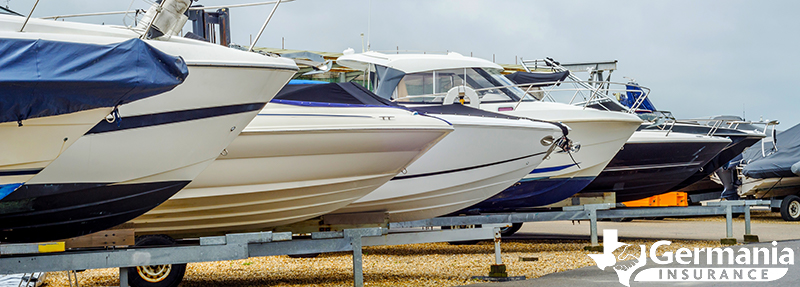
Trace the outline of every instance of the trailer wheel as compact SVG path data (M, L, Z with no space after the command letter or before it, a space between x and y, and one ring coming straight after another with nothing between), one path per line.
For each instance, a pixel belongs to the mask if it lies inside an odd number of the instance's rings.
M782 200L780 210L782 218L786 221L800 221L800 197L793 195L789 195Z
M128 282L130 286L137 287L175 287L181 282L185 274L186 264L171 264L169 265L155 265L131 267L128 268ZM148 235L137 238L135 246L168 246L175 245L175 241L169 237L164 235Z
M502 237L505 237L510 236L514 234L520 230L523 225L523 223L514 223L509 227L505 227L500 229L500 233Z

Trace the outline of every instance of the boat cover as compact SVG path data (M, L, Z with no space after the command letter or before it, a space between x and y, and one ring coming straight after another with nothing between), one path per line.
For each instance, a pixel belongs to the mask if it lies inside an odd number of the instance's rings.
M507 75L506 74L506 78L519 85L526 84L546 83L550 82L550 84L532 85L535 86L549 86L554 84L551 82L561 82L569 76L569 71L562 71L564 72L543 73L517 72Z
M165 54L138 39L132 39L120 43L105 45L50 41L38 39L7 39L0 39L0 113L0 122L21 122L26 119L52 116L105 107L113 107L165 92L182 83L188 75L188 69L182 58Z
M792 165L796 164L800 159L800 123L787 130L776 134L776 143L777 151L764 157L760 148L761 143L757 143L751 148L747 150L742 154L744 162L747 163L743 170L743 174L752 178L765 178L786 177L799 176L792 172ZM771 147L772 143L766 143L765 147Z
M619 102L627 107L632 108L638 99L644 95L644 93L640 87L635 83L629 83L626 87L627 92L620 96ZM643 102L636 108L641 109L652 111L657 111L652 103L649 98L645 98Z
M397 104L376 95L357 83L350 82L340 83L330 83L301 80L292 80L279 92L271 102L278 103L313 106L398 106Z

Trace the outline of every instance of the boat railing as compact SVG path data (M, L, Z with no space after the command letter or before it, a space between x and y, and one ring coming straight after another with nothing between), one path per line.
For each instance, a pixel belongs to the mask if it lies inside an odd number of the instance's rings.
M623 83L588 81L580 81L590 84L597 84L594 86L585 85L574 81L555 81L553 82L545 82L525 84L516 84L473 89L481 98L492 91L499 91L501 94L503 90L518 88L524 92L524 96L517 99L517 104L514 108L516 109L520 103L527 99L532 100L559 102L586 107L596 104L609 110L620 111L635 113L642 110L637 109L642 103L642 101L635 101L632 109L620 104L614 96L620 96L624 93L631 92L637 92L645 94L641 98L645 96L649 92L649 88L637 86L643 90L632 89L629 84ZM428 102L439 102L443 100L447 92L434 93L415 95L409 95L393 99L393 101L413 101L413 99L427 99ZM613 103L618 109L612 109L603 105L603 103Z
M610 72L608 78L604 80L598 74L598 80L591 80L587 81L579 79L573 72L563 66L558 62L550 58L542 59L526 60L522 62L524 69L528 72L536 72L542 69L554 72L569 72L568 77L571 83L582 86L586 90L593 90L599 87L607 93L592 93L589 99L585 104L591 104L595 97L599 98L598 102L609 102L614 103L620 107L629 110L630 113L636 113L640 111L636 110L645 102L650 93L650 89L639 85L635 83L616 83L610 81ZM607 87L612 84L620 84L628 86L641 88L641 91L626 89L626 92L634 92L643 93L642 96L636 98L629 108L619 103L617 99L610 98L608 92L611 90ZM592 73L594 71L590 68L588 72ZM616 65L614 61L613 65Z

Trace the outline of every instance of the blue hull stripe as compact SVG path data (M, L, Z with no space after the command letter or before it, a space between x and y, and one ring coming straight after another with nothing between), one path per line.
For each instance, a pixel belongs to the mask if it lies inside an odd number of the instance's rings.
M262 109L266 103L252 103L248 104L244 104L185 110L135 116L125 117L109 124L106 120L102 120L86 134L94 134L146 127L188 121L254 111Z
M574 163L566 165L558 166L544 168L534 169L530 174L540 173L556 171L564 170L565 169L577 165Z
M16 183L12 184L8 184L0 185L0 200L1 200L10 194L14 191L19 187L23 185L22 183Z
M7 176L28 175L35 175L42 171L44 169L41 168L37 169L18 170L8 171L0 171L0 176Z

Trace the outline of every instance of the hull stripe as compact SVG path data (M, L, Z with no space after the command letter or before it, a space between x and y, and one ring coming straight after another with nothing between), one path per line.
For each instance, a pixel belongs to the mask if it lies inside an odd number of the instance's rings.
M400 180L414 178L431 176L464 171L486 167L501 164L523 159L536 156L545 154L547 152L542 152L533 154L519 157L501 161L490 163L474 166L449 170L420 174L399 176L395 176L392 180Z
M185 110L135 116L125 117L112 123L102 120L86 134L94 134L119 131L122 130L140 128L201 119L229 115L253 111L262 109L266 103L251 103L249 104L244 104Z

